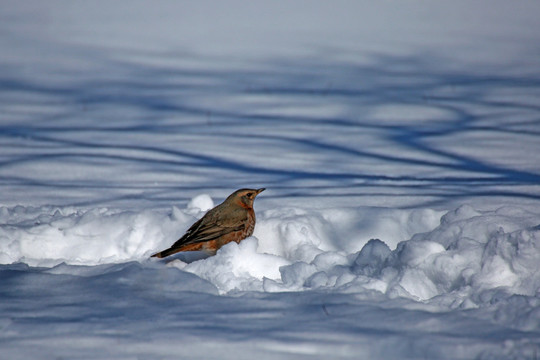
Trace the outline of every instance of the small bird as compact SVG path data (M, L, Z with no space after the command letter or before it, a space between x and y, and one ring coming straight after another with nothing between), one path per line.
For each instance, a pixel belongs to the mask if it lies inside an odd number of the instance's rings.
M152 255L152 257L163 258L181 251L204 251L215 254L216 251L227 243L234 241L238 243L242 240L252 235L255 225L256 220L253 205L254 200L257 195L266 189L264 187L259 189L240 189L231 194L224 202L211 209L199 220L192 225L183 236L167 249Z

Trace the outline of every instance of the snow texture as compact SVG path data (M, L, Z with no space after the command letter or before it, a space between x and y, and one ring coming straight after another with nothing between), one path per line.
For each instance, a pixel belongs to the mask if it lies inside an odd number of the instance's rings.
M0 346L2 359L533 359L540 357L540 85L538 2L477 1L403 2L171 2L50 1L0 2L0 147ZM148 256L171 245L203 214L241 187L268 188L255 201L257 223L252 237L224 246L213 256L193 251L158 260Z

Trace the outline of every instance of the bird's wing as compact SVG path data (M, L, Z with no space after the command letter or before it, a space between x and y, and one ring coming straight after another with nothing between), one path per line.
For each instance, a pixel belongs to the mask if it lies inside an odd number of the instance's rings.
M213 213L208 213L202 218L192 225L181 238L172 245L171 248L175 248L191 244L213 240L229 233L239 231L245 229L245 222L247 219L247 213L234 213L230 216L225 218L219 218Z

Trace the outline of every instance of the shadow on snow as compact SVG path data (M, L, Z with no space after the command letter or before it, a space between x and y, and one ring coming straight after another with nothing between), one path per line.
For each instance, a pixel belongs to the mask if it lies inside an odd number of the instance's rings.
M153 201L172 201L184 199L173 196L178 189L203 191L219 187L229 189L254 183L272 184L285 196L301 196L321 187L308 196L321 196L326 188L344 188L337 196L365 196L362 188L367 186L378 195L396 196L396 191L409 194L428 194L435 199L421 205L435 205L449 197L472 196L492 196L540 199L540 193L525 192L521 187L540 184L540 173L492 163L480 155L455 151L456 147L439 146L438 139L451 137L456 142L467 142L474 134L540 136L540 106L524 97L503 98L491 95L493 90L540 96L540 77L505 75L504 71L482 74L474 68L447 70L443 61L435 56L378 56L368 63L305 59L294 61L274 60L241 70L240 66L174 67L99 58L95 61L106 70L101 74L76 73L66 80L40 81L14 73L0 73L0 91L8 95L0 99L7 120L0 128L1 142L15 141L23 153L0 160L0 168L43 161L59 161L69 169L70 164L135 165L144 171L165 174L197 173L203 180L183 187L181 182L162 182L158 185L123 183L112 179L70 180L45 180L16 175L3 177L2 183L44 187L66 187L144 189ZM387 106L409 107L413 113L403 120L373 118L374 111ZM359 138L368 132L388 145L384 150L339 139L340 134L358 134ZM239 152L253 142L268 155L261 158L219 152L219 145L233 146L237 143ZM296 157L309 156L320 163L304 167L282 166L272 158L288 153ZM296 108L307 109L318 106L338 106L345 115L317 115L317 111L287 111ZM209 151L200 152L200 146L193 149L182 141L190 136L201 137L201 141L210 142ZM427 119L414 119L414 109L436 111ZM155 143L157 138L178 135L178 143ZM384 171L370 169L369 162L385 165ZM302 190L302 181L317 181L316 185ZM84 204L93 204L112 199L93 199ZM225 175L219 181L213 179L217 173ZM366 167L347 166L358 162ZM24 151L25 147L42 151Z

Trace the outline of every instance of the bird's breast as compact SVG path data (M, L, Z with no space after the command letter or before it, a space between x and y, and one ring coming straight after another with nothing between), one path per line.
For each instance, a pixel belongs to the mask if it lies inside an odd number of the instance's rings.
M247 221L246 232L246 237L248 237L252 235L254 230L256 220L255 215L255 213L253 209L249 209L247 213L247 217L248 217Z

